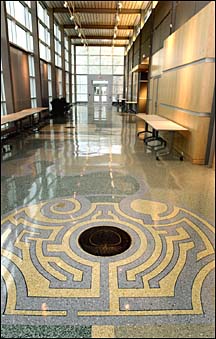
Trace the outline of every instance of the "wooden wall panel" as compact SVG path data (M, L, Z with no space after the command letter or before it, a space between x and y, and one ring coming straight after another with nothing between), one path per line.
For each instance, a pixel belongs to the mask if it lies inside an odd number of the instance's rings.
M207 142L210 117L201 116L197 116L191 115L178 109L174 109L165 107L159 104L158 109L158 114L167 118L189 129L189 132L181 132L175 133L174 147L179 150L184 152L187 158L189 158L193 163L200 164L204 164L206 147Z
M146 113L147 94L147 82L140 82L140 88L138 102L138 112L141 113Z
M215 57L215 31L214 27L215 23L215 6L213 1L212 1L170 36L164 41L164 62L163 69L165 70L179 66L185 64L190 63L203 58L211 57Z
M19 111L26 108L31 108L30 89L29 75L28 58L28 54L16 48L10 46L11 64L12 76L12 80L14 95L14 107L15 111Z
M152 56L151 73L151 77L154 77L162 74L163 62L163 49L160 50Z
M148 84L148 94L147 92L148 98L148 103L147 107L148 111L148 114L153 114L152 111L152 105L153 89L153 79L150 79L149 83Z
M47 63L46 63L41 60L40 62L41 74L41 82L42 100L42 106L47 107L45 106L49 106L48 93L48 67Z
M214 75L215 65L216 64L204 62L195 64L178 69L163 73L160 83L159 92L159 102L185 109L197 112L207 112L211 113L211 106L213 98L214 84L215 79Z

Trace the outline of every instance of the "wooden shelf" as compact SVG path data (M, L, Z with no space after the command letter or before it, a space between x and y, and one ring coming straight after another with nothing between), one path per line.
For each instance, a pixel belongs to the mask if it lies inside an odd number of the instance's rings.
M147 72L149 67L149 64L140 64L138 65L137 65L133 68L131 72Z

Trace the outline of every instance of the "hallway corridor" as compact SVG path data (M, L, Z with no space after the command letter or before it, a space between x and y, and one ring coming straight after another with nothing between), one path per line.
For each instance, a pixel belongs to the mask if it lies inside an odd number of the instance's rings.
M70 113L61 117L55 116L37 133L11 139L13 151L2 155L2 183L1 187L2 229L2 280L1 287L2 337L91 338L153 338L214 337L214 211L214 169L199 165L193 165L187 160L181 161L175 156L159 161L155 161L155 156L136 135L136 118L129 119L128 115L117 111L117 107L105 105L78 105L71 108ZM88 253L80 245L79 237L85 230L100 226L109 226L123 230L130 236L130 246L120 254L108 256L99 256Z

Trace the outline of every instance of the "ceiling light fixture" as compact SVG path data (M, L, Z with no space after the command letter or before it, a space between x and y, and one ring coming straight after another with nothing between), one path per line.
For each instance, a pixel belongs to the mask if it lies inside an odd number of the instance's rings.
M65 1L64 3L64 7L69 9L68 10L70 15L70 20L73 21L74 21L74 29L79 32L78 33L79 38L81 38L81 42L85 45L83 46L88 46L88 44L83 31L82 29L81 22L79 17L79 13L77 13L75 12L75 8L74 1L70 1L70 2Z
M116 7L115 22L114 30L113 39L113 46L114 44L114 39L116 38L117 34L118 27L117 27L120 21L120 17L119 15L121 11L121 9L123 5L121 1L117 1L116 3Z

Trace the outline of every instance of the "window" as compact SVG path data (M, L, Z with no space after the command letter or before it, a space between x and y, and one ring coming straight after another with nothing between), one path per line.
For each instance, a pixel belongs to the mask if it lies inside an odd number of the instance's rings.
M57 71L57 79L58 93L59 97L61 97L63 92L62 85L62 71L63 70L59 69Z
M77 64L76 69L76 73L79 74L87 74L88 72L88 66L78 66Z
M101 74L112 74L112 66L101 66Z
M76 86L77 92L77 101L80 102L87 102L88 100L88 94L87 96L88 90L88 80L87 75L81 76L83 75L78 75L77 78L77 88Z
M75 103L75 82L74 67L74 47L75 49L74 45L71 45L71 64L72 80L72 103ZM78 49L81 47L75 47Z
M123 96L123 86L124 64L124 48L120 47L97 47L91 46L87 48L82 46L76 46L76 71L77 83L76 87L77 93L77 101L84 101L84 97L87 102L87 96L88 92L87 84L81 84L81 75L85 76L87 82L87 75L113 75L113 93Z
M55 50L55 65L59 67L62 67L61 52L61 32L58 26L58 24L54 23L54 34Z
M50 49L50 29L49 16L47 10L39 3L41 2L37 2L38 18L39 41L40 58L41 58L49 62L51 60Z
M111 65L112 67L112 58L109 56L101 56L101 65Z
M48 64L48 88L49 104L49 109L52 110L52 104L51 106L52 96L52 83L51 70L51 66L52 65Z
M30 89L31 101L31 107L37 107L36 90L35 70L34 65L34 57L31 55L28 56L29 72Z
M65 71L69 71L69 46L68 39L66 36L64 39L65 55Z
M2 61L1 64L1 115L5 115L7 114L6 101L5 95L4 80L2 65Z
M99 67L100 63L100 56L93 56L89 55L89 65L98 65Z
M32 23L31 14L29 6L29 2L11 1L6 1L7 18L8 26L9 41L28 51L33 52L33 46L32 27Z
M66 72L66 101L69 102L70 102L69 89L69 74L70 73Z

